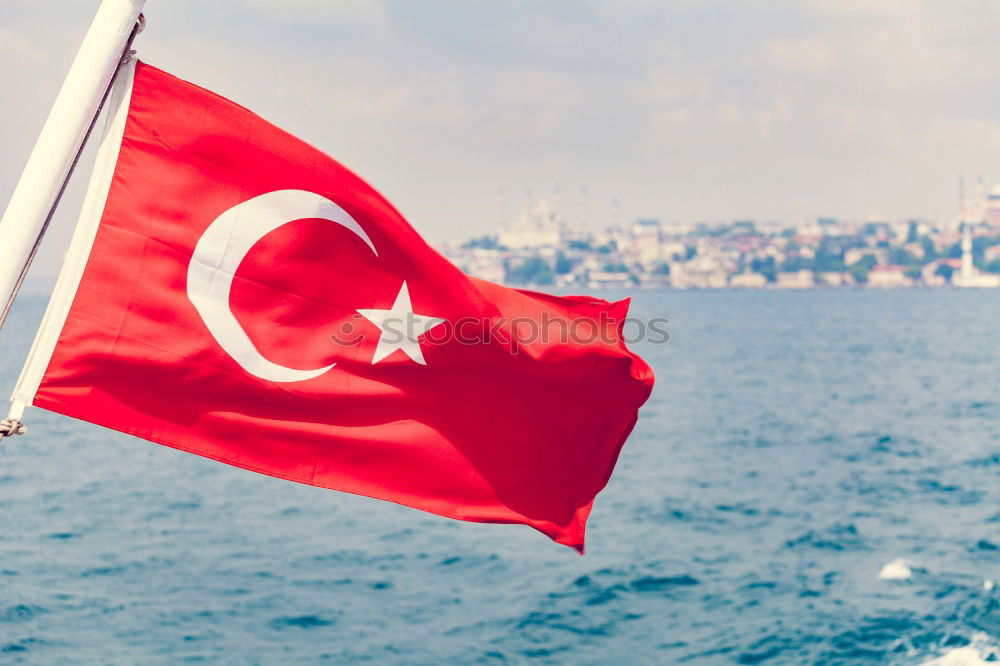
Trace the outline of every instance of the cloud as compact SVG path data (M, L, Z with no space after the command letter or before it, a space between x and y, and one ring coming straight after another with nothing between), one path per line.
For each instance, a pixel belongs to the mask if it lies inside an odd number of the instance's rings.
M763 43L757 52L747 58L746 63L751 66L760 66L779 71L813 74L829 71L834 67L836 59L835 52L824 38L813 35L802 37L772 39Z
M639 92L639 100L644 100L658 108L699 105L703 104L711 98L712 92L711 87L712 83L709 77L702 75L683 74L670 67L657 67L649 70L646 74L645 81Z
M384 4L375 0L338 0L334 2L318 2L314 0L243 0L244 6L268 17L286 22L302 23L320 21L346 22L354 25L381 26L388 22L388 12Z

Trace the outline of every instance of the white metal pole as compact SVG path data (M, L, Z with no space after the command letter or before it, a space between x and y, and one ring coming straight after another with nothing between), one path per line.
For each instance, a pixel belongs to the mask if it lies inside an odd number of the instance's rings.
M0 302L4 316L8 310L41 234L64 189L64 184L71 171L120 63L123 52L131 38L145 0L103 0L101 5L69 71L0 222Z

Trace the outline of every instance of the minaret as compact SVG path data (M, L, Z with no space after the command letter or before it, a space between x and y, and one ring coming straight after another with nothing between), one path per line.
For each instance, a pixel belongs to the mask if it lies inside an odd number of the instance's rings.
M589 228L589 214L588 191L586 186L581 187L581 213L580 222L581 232L586 233Z
M620 208L619 199L615 196L612 203L612 227L617 230L620 228Z

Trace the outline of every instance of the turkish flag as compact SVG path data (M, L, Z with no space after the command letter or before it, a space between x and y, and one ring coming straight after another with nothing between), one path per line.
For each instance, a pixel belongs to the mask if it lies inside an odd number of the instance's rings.
M124 133L104 209L83 274L32 404L242 468L285 479L387 500L469 522L524 523L582 552L586 519L653 385L652 371L620 339L628 305L586 297L559 297L508 288L467 276L431 248L381 195L338 162L224 98L141 63L136 70Z

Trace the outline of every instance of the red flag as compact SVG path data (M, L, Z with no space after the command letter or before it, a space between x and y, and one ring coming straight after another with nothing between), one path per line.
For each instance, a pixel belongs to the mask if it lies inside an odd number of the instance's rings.
M606 485L620 450L653 383L651 370L620 341L627 305L585 297L558 297L511 289L466 276L426 244L383 197L340 164L232 102L146 65L137 65L120 151L86 266L32 404L236 466L293 481L375 497L466 521L527 524L582 552L585 522L596 494Z

